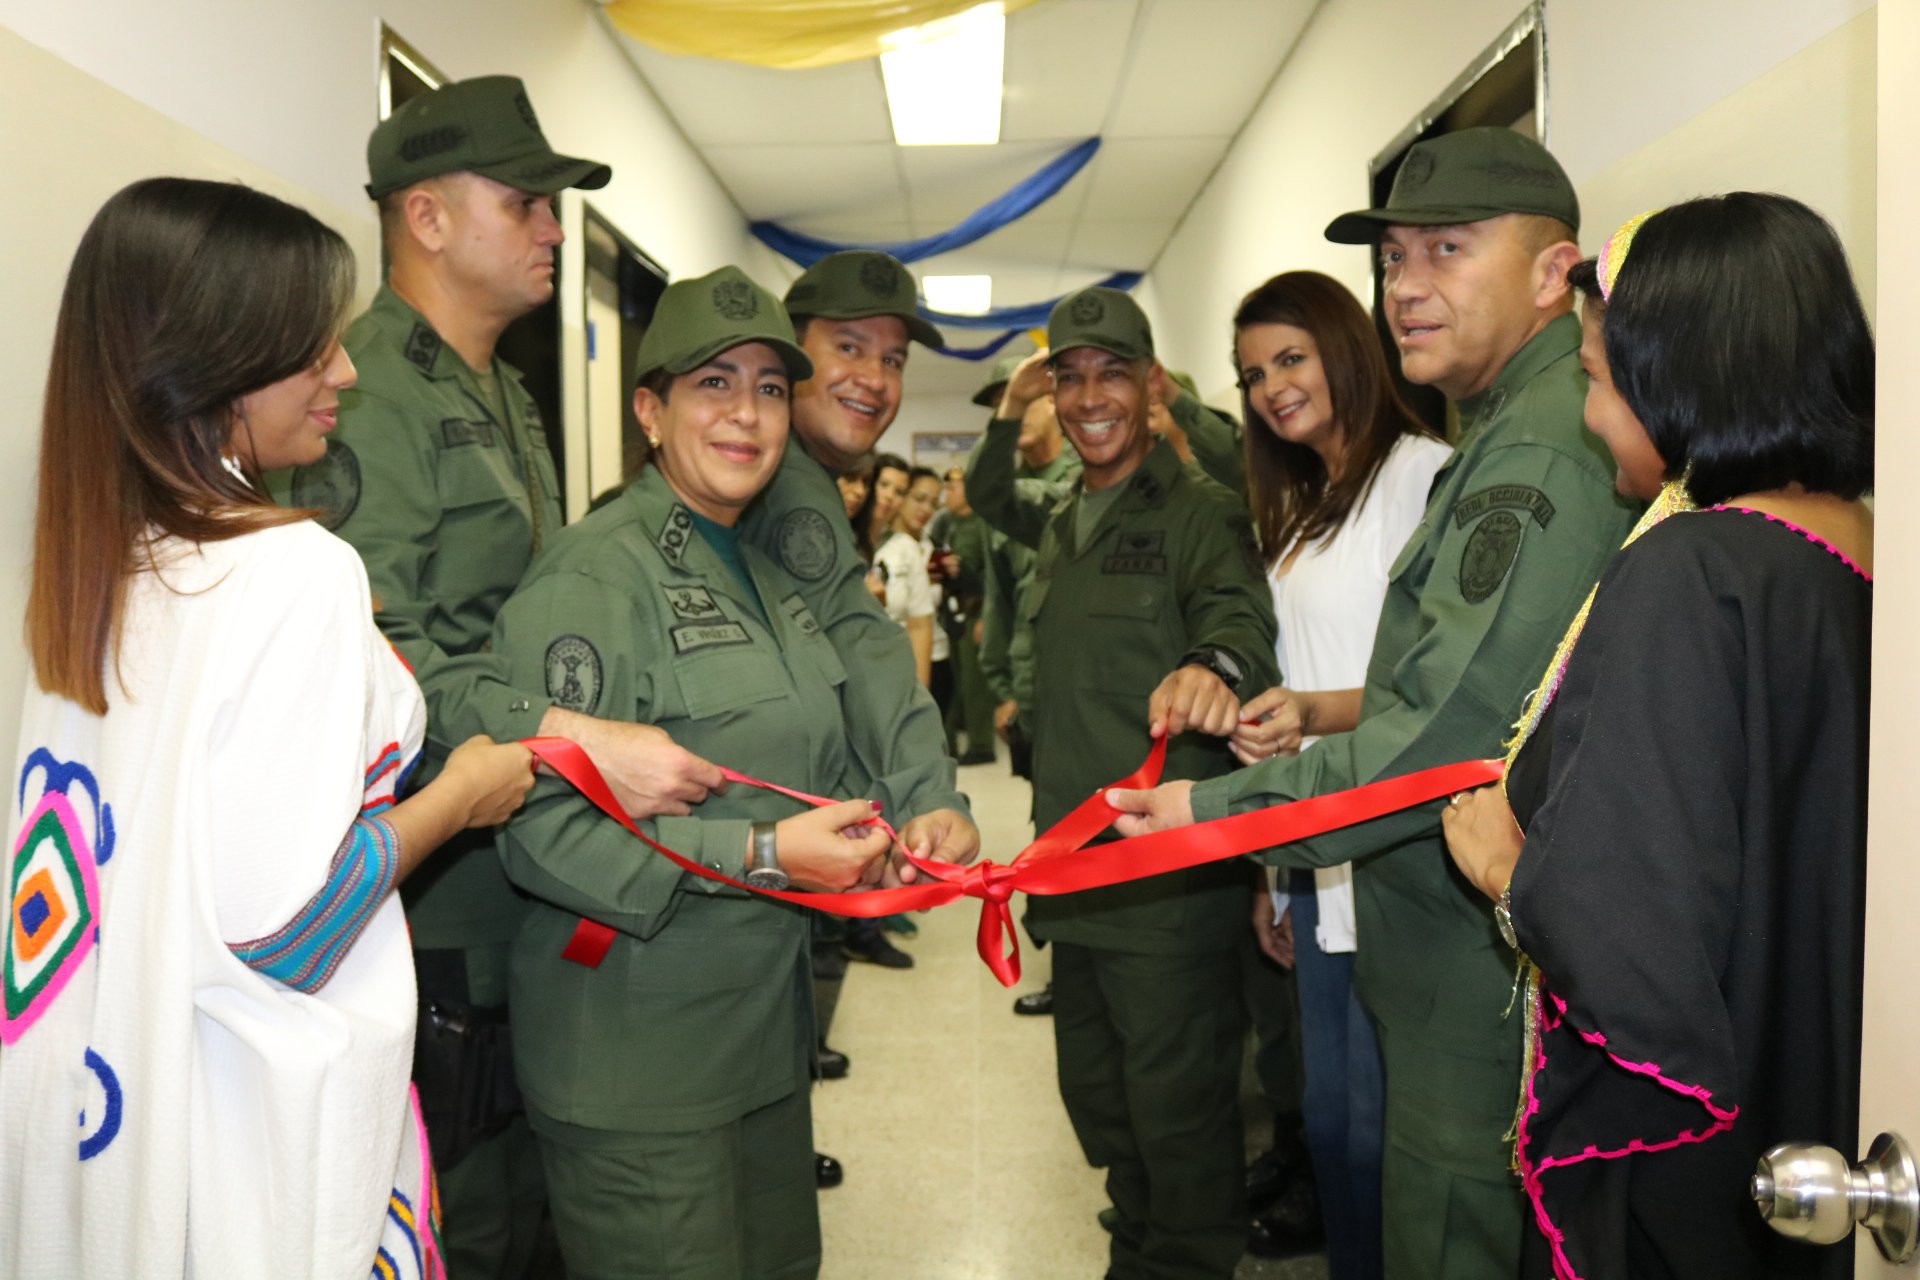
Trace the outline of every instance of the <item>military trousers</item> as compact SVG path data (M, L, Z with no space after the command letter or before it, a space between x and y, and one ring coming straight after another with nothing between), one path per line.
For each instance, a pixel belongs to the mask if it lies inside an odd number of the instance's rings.
M1237 1097L1246 1023L1240 992L1240 955L1232 947L1198 954L1154 955L1119 952L1056 940L1053 966L1054 1024L1061 1096L1084 1152L1093 1165L1107 1169L1107 1191L1120 1216L1112 1241L1109 1275L1114 1280L1229 1280L1244 1250L1248 1225L1244 1186L1245 1145Z
M554 1120L530 1104L528 1110L546 1174L555 1224L569 1280L810 1280L820 1272L821 1248L808 1087L803 1083L786 1097L719 1126L687 1132L641 1133L583 1127Z
M996 706L991 689L980 666L978 648L973 639L973 622L970 618L953 644L958 694L948 707L945 719L950 750L957 756L963 753L972 756L995 751L996 734L993 719Z
M1520 1073L1518 1013L1514 1031L1482 1054L1465 1054L1398 1025L1378 1024L1385 1077L1384 1149L1382 1159L1382 1208L1386 1280L1506 1280L1519 1274L1525 1202L1517 1176L1509 1170L1510 1149L1505 1137L1513 1120Z

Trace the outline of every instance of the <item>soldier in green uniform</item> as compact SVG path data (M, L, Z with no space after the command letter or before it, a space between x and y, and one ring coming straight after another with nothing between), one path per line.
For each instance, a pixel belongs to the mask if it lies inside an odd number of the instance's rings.
M1562 169L1541 146L1509 130L1486 128L1451 133L1411 148L1385 207L1340 216L1326 230L1332 241L1377 245L1386 275L1385 307L1409 380L1439 388L1457 407L1463 428L1458 450L1438 474L1423 521L1392 569L1355 731L1323 738L1313 750L1200 783L1110 794L1115 803L1142 816L1120 820L1126 834L1224 816L1469 758L1496 756L1572 615L1631 526L1635 513L1616 498L1606 449L1581 428L1586 381L1576 361L1580 334L1565 276L1577 261L1578 201ZM1355 983L1380 1027L1386 1077L1384 1200L1386 1274L1396 1280L1479 1280L1516 1274L1523 1223L1521 1192L1508 1167L1507 1132L1516 1099L1523 1028L1514 1010L1512 953L1501 944L1487 901L1453 870L1442 841L1438 805L1427 805L1262 855L1285 868L1354 862L1360 951Z
M1171 737L1165 776L1190 780L1218 776L1233 767L1226 740L1238 721L1237 688L1261 689L1274 682L1274 618L1243 501L1178 461L1171 445L1149 434L1147 405L1163 381L1146 318L1126 293L1095 287L1064 298L1049 318L1049 353L1031 358L1013 376L969 470L968 487L978 510L1006 533L1038 549L1026 614L1033 631L1035 822L1049 826L1099 787L1137 766L1154 733ZM1030 899L1026 926L1054 946L1053 1007L1062 1098L1089 1161L1105 1168L1116 1217L1109 1275L1121 1280L1232 1276L1245 1244L1243 1137L1237 1103L1243 1023L1236 949L1246 931L1247 868L1237 862L1164 875L1098 890ZM1083 462L1083 475L1064 500L1051 501L1016 488L1016 441L1027 406L1048 390L1049 371L1057 415Z
M566 783L548 781L503 834L507 873L534 899L512 951L515 1058L547 1174L562 1251L573 1280L637 1276L814 1277L821 1261L807 1091L812 1040L806 921L799 908L686 874L638 843ZM650 438L647 466L610 504L556 536L498 615L493 642L516 682L540 685L569 710L654 724L703 754L806 793L847 794L852 683L792 576L738 534L742 511L773 477L787 441L790 386L812 372L779 302L732 267L667 288L639 350L634 411ZM683 816L656 819L651 834L680 853L754 884L836 891L879 878L890 844L866 799L816 809L769 791L737 784ZM588 969L562 957L582 914L618 930L603 963Z
M949 742L956 745L963 735L967 746L956 762L965 765L992 763L995 758L993 716L995 705L980 664L979 653L984 634L983 616L986 569L991 553L992 528L968 504L964 490L964 466L953 466L946 470L943 494L944 507L928 530L936 546L951 552L957 568L942 584L941 621L951 620L954 657L955 693L947 714Z
M401 106L368 140L369 195L378 201L390 272L372 307L352 324L343 342L359 371L359 384L345 394L324 461L295 471L279 492L295 505L321 509L323 522L354 546L365 562L381 628L415 673L428 702L428 743L419 781L433 774L453 746L478 732L503 741L539 734L573 737L586 747L633 813L683 812L721 781L718 770L650 728L595 721L553 705L541 681L514 683L486 648L497 611L562 518L554 467L534 402L493 348L504 326L551 296L554 250L562 238L551 200L565 186L600 187L611 178L607 165L554 153L518 78L491 75L447 85ZM452 844L404 889L422 997L416 1073L439 1173L450 1268L455 1278L524 1275L545 1197L512 1080L506 1013L506 954L524 907L503 876L489 831Z
M910 340L938 348L940 332L918 314L914 278L898 261L880 252L845 251L822 258L791 285L784 301L814 372L793 391L792 437L775 478L741 521L743 539L777 562L798 582L802 598L848 670L860 673L847 687L855 791L883 804L911 848L943 860L965 863L978 856L979 836L956 782L938 707L918 683L905 633L880 608L865 584L869 566L856 548L834 475L872 447L899 411Z

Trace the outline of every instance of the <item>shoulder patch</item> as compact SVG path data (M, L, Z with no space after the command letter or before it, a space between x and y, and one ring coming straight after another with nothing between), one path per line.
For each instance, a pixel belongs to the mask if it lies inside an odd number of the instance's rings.
M290 500L295 507L319 509L318 523L330 532L339 529L354 512L362 492L362 473L356 454L346 442L330 438L326 443L325 457L318 462L297 468L292 475Z
M751 637L740 623L728 621L715 624L689 623L671 627L669 632L676 653L683 654L711 647L751 643Z
M664 591L669 607L675 618L684 621L717 621L726 619L723 610L717 605L708 589L695 586L665 586Z
M1525 485L1497 485L1476 492L1460 499L1453 508L1452 517L1457 528L1463 529L1470 523L1489 512L1502 509L1528 512L1542 529L1548 527L1557 512L1554 505L1539 488Z
M788 513L779 523L775 540L777 552L784 567L797 578L806 582L818 581L827 576L837 556L833 528L824 515L809 507L798 507Z
M582 714L591 714L597 705L604 679L602 660L593 644L579 635L567 634L554 639L546 650L545 669L547 693L555 704Z
M438 334L428 325L423 322L416 322L408 338L404 351L405 358L425 372L431 371L437 359L442 342Z
M1460 592L1465 603L1478 604L1491 597L1504 580L1517 557L1524 528L1521 519L1510 511L1496 510L1485 516L1473 530L1463 551L1459 574Z
M1114 553L1103 560L1101 570L1102 574L1138 574L1165 575L1168 571L1168 562L1164 551L1165 531L1145 530L1127 530L1120 533Z
M797 591L784 598L780 603L782 608L803 634L812 635L819 631L819 625L810 609Z
M679 567L692 534L692 517L685 507L676 503L671 510L656 540L656 547L669 564Z

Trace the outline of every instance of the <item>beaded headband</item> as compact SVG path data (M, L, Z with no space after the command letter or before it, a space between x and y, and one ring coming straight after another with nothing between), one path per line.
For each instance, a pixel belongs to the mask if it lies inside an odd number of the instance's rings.
M1597 256L1596 263L1597 280L1602 299L1609 302L1620 271L1637 232L1645 222L1660 210L1651 210L1634 216L1611 235Z

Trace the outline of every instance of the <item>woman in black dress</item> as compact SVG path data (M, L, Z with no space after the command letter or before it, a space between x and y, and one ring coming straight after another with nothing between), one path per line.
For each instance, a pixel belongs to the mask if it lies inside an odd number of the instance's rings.
M1862 959L1872 530L1862 496L1871 484L1874 355L1867 323L1835 234L1812 210L1781 196L1738 193L1678 205L1627 225L1584 273L1588 423L1617 458L1621 491L1656 502L1583 609L1531 709L1505 785L1455 797L1443 821L1459 870L1497 902L1496 915L1536 966L1531 1064L1521 1090L1515 1159L1536 1220L1523 1275L1584 1278L1851 1276L1851 1248L1812 1249L1772 1234L1747 1195L1757 1156L1789 1138L1852 1148L1856 1140Z

